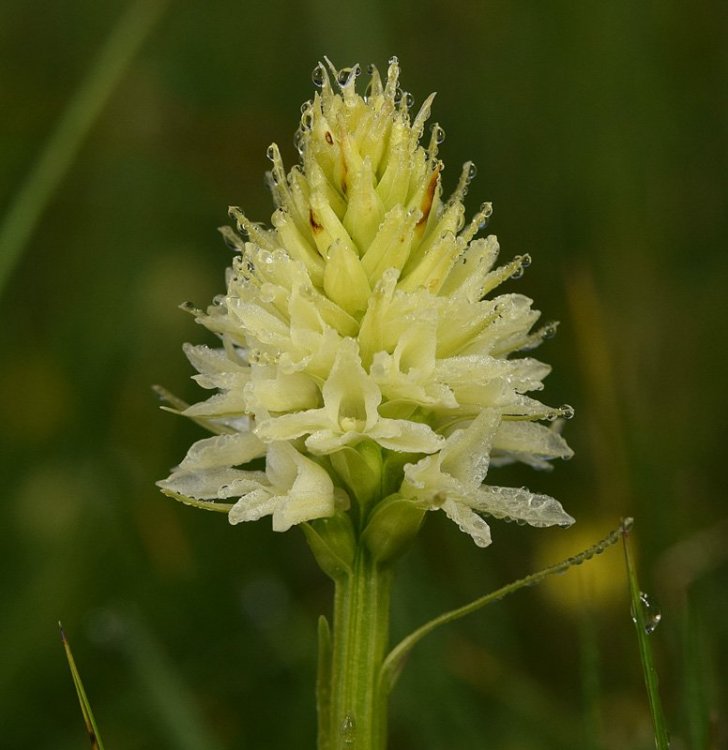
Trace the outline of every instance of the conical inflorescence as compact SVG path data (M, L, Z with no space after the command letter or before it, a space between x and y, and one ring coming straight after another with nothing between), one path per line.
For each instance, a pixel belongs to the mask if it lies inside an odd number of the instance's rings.
M237 253L227 274L227 290L205 311L191 309L199 323L220 337L218 347L185 346L199 385L214 392L209 399L179 410L207 427L214 435L195 443L168 479L158 483L164 492L193 505L226 511L232 524L271 515L274 529L282 532L295 524L345 515L374 549L397 548L397 536L428 510L441 509L481 546L491 543L486 517L514 520L537 526L573 523L556 500L524 489L483 484L490 466L516 461L545 469L553 458L570 458L571 451L552 423L571 414L571 407L548 407L528 394L540 390L550 367L525 354L554 332L554 324L536 327L539 314L524 295L497 292L502 282L519 276L531 260L526 254L497 266L498 244L494 236L478 237L492 210L487 203L468 221L462 202L476 168L466 162L454 193L443 197L438 149L444 131L435 124L423 140L433 95L411 116L411 97L400 89L398 61L391 59L385 81L372 65L365 94L357 93L358 66L341 70L320 64L313 73L319 91L304 106L296 140L301 162L286 173L277 145L268 148L273 167L268 176L276 207L269 228L250 221L237 207L229 210L239 230L222 229L226 241Z

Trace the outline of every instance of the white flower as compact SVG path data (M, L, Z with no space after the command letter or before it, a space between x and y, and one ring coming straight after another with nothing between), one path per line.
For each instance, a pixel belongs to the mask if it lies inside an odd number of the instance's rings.
M466 429L457 429L448 437L442 450L417 462L405 466L405 477L401 490L402 495L416 500L428 509L441 509L482 547L491 543L490 530L480 514L496 518L521 522L540 527L555 525L569 526L574 521L553 498L532 493L524 488L495 487L482 484L489 468L489 455L504 424L496 410L486 409ZM545 459L570 456L571 452L561 437L541 426L528 424L524 426L538 429L524 431L516 440L528 453ZM506 439L511 431L508 427L505 431Z
M264 440L293 440L306 434L305 446L314 454L330 454L348 445L355 445L366 438L373 440L386 449L416 453L434 453L445 441L427 425L402 419L390 419L380 415L378 409L382 401L382 392L362 366L355 341L348 338L342 341L330 373L321 390L324 406L318 409L299 411L260 421L255 433Z
M196 442L185 458L168 479L157 484L167 494L209 501L239 497L229 510L229 521L234 524L244 521L255 520L267 515L272 515L274 531L285 531L293 525L310 519L333 514L334 508L334 486L327 472L312 460L302 455L288 443L273 443L266 447L252 433L223 435ZM243 464L266 455L266 472L232 468L230 464Z
M178 410L220 435L198 442L161 488L177 497L210 502L234 500L228 515L233 523L272 514L275 530L335 513L335 496L352 492L351 477L364 477L369 488L386 487L424 508L441 508L480 544L489 542L489 529L479 514L543 525L572 521L554 500L524 490L482 486L488 466L517 461L539 468L572 454L559 434L538 422L569 415L571 407L551 408L527 394L540 390L550 367L519 353L535 348L553 329L553 324L534 330L539 314L524 295L493 292L531 262L525 254L496 267L499 248L495 236L477 237L492 212L488 203L467 223L462 202L475 171L468 161L452 196L443 200L438 149L443 130L436 124L426 145L420 143L433 98L427 98L414 118L410 116L411 100L399 87L399 65L393 57L384 82L374 67L365 97L355 91L359 67L339 71L319 65L315 78L321 89L305 106L296 139L302 162L286 173L277 145L271 145L269 182L276 206L269 229L252 222L236 207L230 211L244 237L227 227L221 231L237 254L227 275L227 290L205 312L188 307L199 323L220 337L221 347L186 346L200 386L216 391L206 401ZM359 512L369 514L382 496ZM386 465L388 476L373 476Z

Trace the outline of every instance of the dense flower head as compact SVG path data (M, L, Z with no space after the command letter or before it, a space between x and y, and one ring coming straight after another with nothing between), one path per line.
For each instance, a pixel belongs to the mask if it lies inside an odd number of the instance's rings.
M188 305L198 322L218 336L219 346L185 346L200 386L215 392L205 401L177 409L215 434L194 444L182 462L160 486L169 495L198 506L227 511L232 524L271 514L275 531L346 511L360 530L386 503L426 510L441 509L482 547L491 541L484 515L542 526L573 522L556 500L521 489L483 485L489 467L515 461L546 469L553 458L569 458L572 452L558 432L559 417L570 417L571 407L548 407L528 394L540 390L550 367L525 354L555 332L554 323L535 328L539 315L525 295L495 291L505 281L520 276L531 259L525 254L499 266L496 236L478 237L492 211L487 203L468 222L462 202L476 169L466 162L453 194L443 198L438 148L444 133L436 123L421 144L434 95L413 116L411 96L400 89L398 61L391 59L385 81L373 65L365 94L357 93L358 66L337 71L328 61L314 69L314 81L320 89L303 107L296 142L301 162L286 173L278 146L271 144L269 183L276 206L269 228L252 222L237 208L229 209L238 229L222 228L225 240L237 254L227 275L227 290L205 312Z

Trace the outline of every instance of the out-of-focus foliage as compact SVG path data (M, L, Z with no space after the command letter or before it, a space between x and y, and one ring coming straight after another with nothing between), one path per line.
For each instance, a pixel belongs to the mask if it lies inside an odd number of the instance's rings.
M176 506L153 486L200 433L196 427L159 411L149 385L159 381L185 399L196 392L180 343L209 341L176 304L188 299L204 305L219 291L230 254L216 233L230 203L243 205L248 216L268 220L272 204L263 183L266 146L275 139L290 164L300 104L313 93L309 72L325 53L341 66L400 57L404 83L419 101L436 89L434 116L447 130L445 182L454 188L458 165L471 157L480 168L468 200L495 202L490 230L498 234L505 257L529 251L535 262L517 286L563 325L543 356L556 367L546 387L550 403L573 402L578 415L566 428L577 458L552 474L532 476L527 468L502 469L503 484L522 483L558 497L578 521L569 531L500 527L491 548L480 550L434 515L402 567L395 595L395 639L435 614L588 545L625 515L635 516L641 582L662 603L663 619L653 638L668 722L681 747L707 748L710 709L725 729L728 611L725 593L728 526L725 493L726 286L727 187L726 12L723 2L417 2L359 3L172 2L119 83L38 224L1 298L0 416L2 420L0 536L3 551L0 680L0 745L57 749L83 747L83 725L55 627L63 619L104 740L109 748L313 747L316 616L329 608L330 588L310 558L301 534L274 535L264 523L230 528L222 517ZM415 651L393 698L392 748L649 748L653 744L619 552L450 627ZM0 8L0 216L6 210L105 39L127 6L124 2L6 0Z

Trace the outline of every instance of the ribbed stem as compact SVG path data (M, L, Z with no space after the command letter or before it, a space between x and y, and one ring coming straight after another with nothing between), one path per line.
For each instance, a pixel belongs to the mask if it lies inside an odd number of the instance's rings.
M392 573L388 567L383 568L372 560L365 547L358 548L351 574L337 580L335 594L331 685L331 747L335 750L383 750L386 746L386 698L379 695L379 674L388 643L389 613Z

